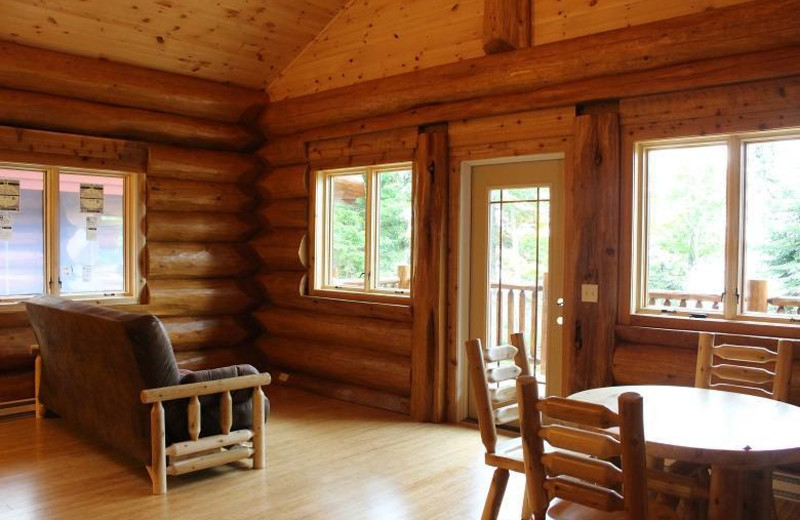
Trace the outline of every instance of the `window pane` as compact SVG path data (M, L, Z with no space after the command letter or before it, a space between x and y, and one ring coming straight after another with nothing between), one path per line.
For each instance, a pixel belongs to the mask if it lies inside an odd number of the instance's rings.
M366 289L365 262L366 205L366 189L365 174L334 175L330 181L331 190L330 226L330 261L329 284L339 288Z
M787 312L795 314L800 312L800 138L748 143L745 147L745 259L744 310L751 312L766 312L772 314Z
M685 306L691 309L722 310L721 296L724 290L725 266L726 194L727 146L715 145L650 150L647 154L647 291L645 302L647 306L660 308Z
M378 277L376 283L377 287L383 289L410 290L412 191L412 174L410 169L397 171L379 173L377 177L378 186L377 229L378 249L377 253Z
M0 220L0 296L41 294L44 290L44 235L43 214L44 172L7 169L0 169L0 204L2 220ZM20 190L17 198L17 185Z
M61 293L121 293L125 290L123 178L114 177L68 174L60 174L59 179L59 252Z

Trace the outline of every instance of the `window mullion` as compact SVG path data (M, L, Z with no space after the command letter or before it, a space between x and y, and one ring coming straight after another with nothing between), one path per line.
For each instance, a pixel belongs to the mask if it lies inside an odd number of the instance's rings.
M373 265L374 221L374 184L373 179L375 172L372 168L368 168L366 172L366 192L365 239L365 250L364 254L365 268L365 289L368 293L373 291L373 284L372 269Z
M59 171L55 168L48 168L46 174L45 219L45 230L46 235L45 246L45 252L47 268L47 293L53 295L60 295L59 245Z
M741 173L741 161L740 140L732 135L728 140L727 208L725 280L724 315L727 319L735 318L739 313L740 301L743 297L740 284L741 274L740 254L742 241L741 236L741 206L742 200Z

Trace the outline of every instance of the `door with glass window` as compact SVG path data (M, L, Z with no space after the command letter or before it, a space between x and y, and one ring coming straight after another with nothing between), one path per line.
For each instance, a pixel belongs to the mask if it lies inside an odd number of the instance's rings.
M561 395L561 301L563 282L563 159L550 159L477 166L473 168L471 212L470 311L469 337L479 337L485 347L508 344L512 333L520 332L524 334L529 361L536 377L550 395Z

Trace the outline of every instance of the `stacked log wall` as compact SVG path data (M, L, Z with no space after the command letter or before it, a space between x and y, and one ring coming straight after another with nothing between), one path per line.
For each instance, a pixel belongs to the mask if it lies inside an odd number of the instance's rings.
M249 242L262 261L258 280L266 295L266 303L254 314L265 332L257 344L269 367L280 374L276 380L348 401L384 408L408 414L410 406L412 312L409 304L385 304L309 295L308 276L311 255L309 239L311 212L309 208L313 175L315 170L413 160L417 139L417 128L413 127L355 137L293 142L289 147L266 145L258 152L268 169L256 184L263 201L257 211L263 230Z
M253 185L261 172L261 163L249 152L261 142L261 136L247 126L267 102L266 94L256 91L91 59L65 55L2 42L0 50L0 126L0 161L132 172L145 177L140 199L143 246L140 255L141 273L144 283L139 304L119 307L154 313L162 319L181 367L195 369L260 360L252 344L261 329L249 312L258 306L263 297L251 277L258 271L258 258L246 243L260 225L252 213L258 199ZM24 310L0 311L0 403L33 397L33 360L27 349L36 341Z

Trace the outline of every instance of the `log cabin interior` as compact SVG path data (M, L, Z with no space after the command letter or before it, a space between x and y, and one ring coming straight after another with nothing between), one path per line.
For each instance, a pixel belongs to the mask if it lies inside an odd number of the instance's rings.
M800 361L800 224L800 0L0 0L0 518L9 520L62 518L497 519L554 518L800 519ZM613 431L576 445L557 426L541 427L538 413ZM540 451L542 437L554 446L588 453L600 461ZM587 503L605 512L558 517L561 506Z

